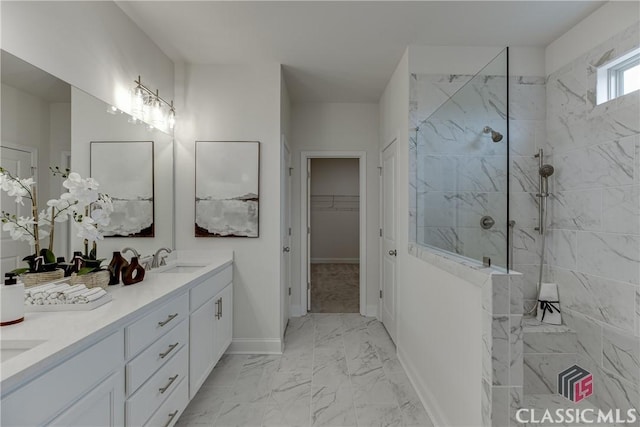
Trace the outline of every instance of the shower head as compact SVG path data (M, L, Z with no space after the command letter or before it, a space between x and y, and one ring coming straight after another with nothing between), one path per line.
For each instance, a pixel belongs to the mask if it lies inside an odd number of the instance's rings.
M500 142L503 138L502 134L498 132L493 130L491 127L487 126L486 125L483 129L483 133L488 134L490 133L492 139L494 143Z
M554 173L554 168L552 165L548 164L544 164L539 168L539 172L540 176L544 178L548 178L550 176Z

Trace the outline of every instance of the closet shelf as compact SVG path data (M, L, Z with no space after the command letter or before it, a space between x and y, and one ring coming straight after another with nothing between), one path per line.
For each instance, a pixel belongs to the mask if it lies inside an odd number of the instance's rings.
M359 195L313 195L310 197L311 211L352 211L356 212L359 211Z

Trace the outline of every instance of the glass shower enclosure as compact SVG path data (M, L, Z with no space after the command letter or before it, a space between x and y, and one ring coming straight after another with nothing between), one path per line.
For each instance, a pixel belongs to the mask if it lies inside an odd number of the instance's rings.
M434 112L423 120L415 119L416 127L410 131L411 181L411 197L416 204L410 208L411 235L410 239L420 245L434 248L504 268L508 267L508 198L509 174L508 49L507 47L474 76L467 76L468 81Z

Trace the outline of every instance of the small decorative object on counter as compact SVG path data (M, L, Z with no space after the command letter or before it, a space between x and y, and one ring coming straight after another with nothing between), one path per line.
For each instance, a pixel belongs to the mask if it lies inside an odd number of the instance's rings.
M113 257L108 267L108 270L110 274L110 278L109 285L116 285L120 283L121 276L123 276L124 272L129 265L129 262L123 257L119 251L113 252Z
M122 276L122 280L124 285L129 285L134 284L140 282L144 279L145 270L139 263L137 257L132 257L130 265L125 269Z
M24 319L24 299L25 291L24 284L17 279L15 273L6 273L5 276L6 277L4 285L0 287L0 326L5 326L22 322Z
M537 314L537 320L548 324L561 325L562 323L558 293L557 284L553 283L542 283L541 285L538 303Z

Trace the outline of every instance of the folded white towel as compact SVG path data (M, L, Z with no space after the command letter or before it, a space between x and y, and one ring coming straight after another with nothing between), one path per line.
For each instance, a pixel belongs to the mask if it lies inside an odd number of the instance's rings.
M78 297L78 302L81 303L88 303L95 300L100 298L106 294L108 293L101 288L93 288L97 291L89 293L87 293L83 294Z
M65 296L78 291L87 289L85 285L79 284L77 285L71 286L71 287L63 291L63 293Z

